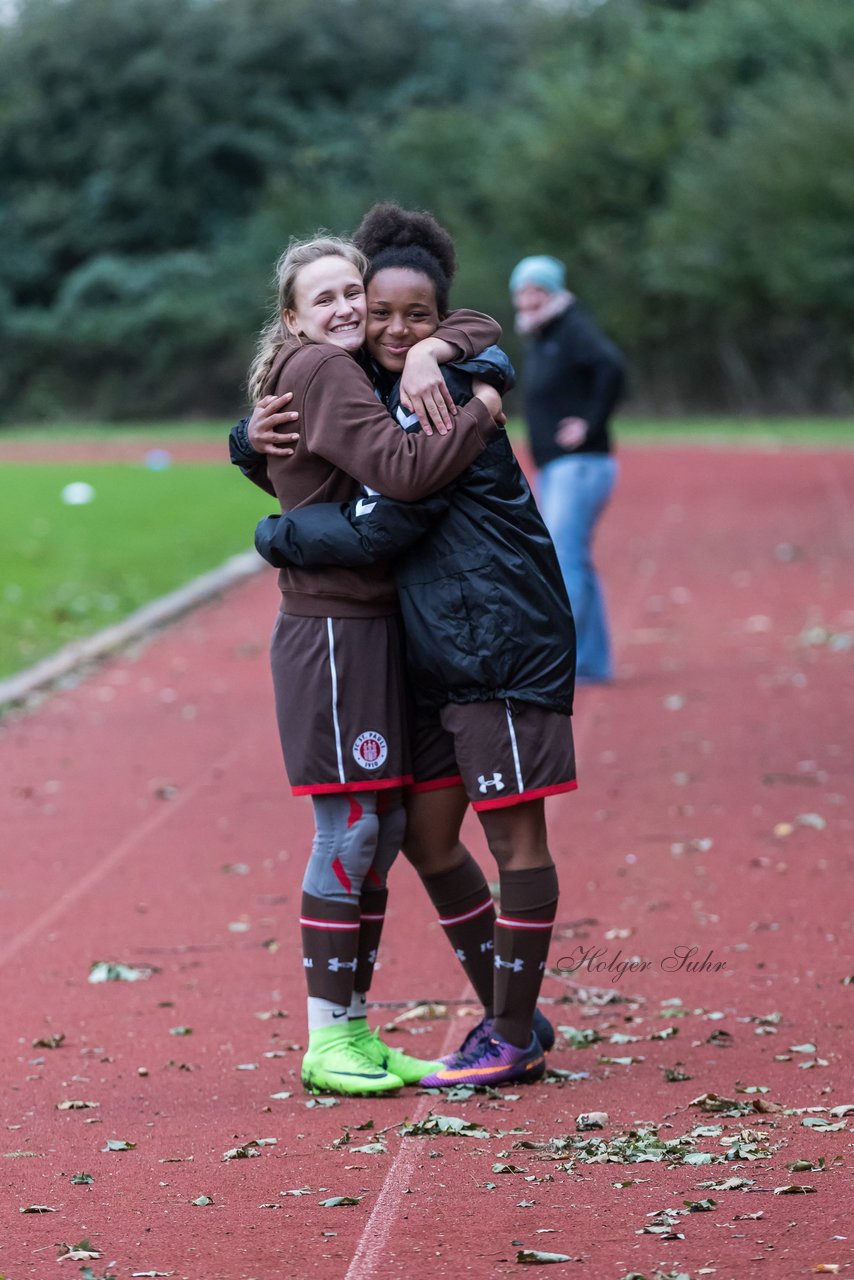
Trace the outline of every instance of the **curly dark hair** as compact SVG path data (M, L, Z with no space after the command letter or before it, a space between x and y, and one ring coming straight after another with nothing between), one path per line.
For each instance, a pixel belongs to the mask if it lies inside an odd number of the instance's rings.
M425 274L434 283L438 313L443 316L447 313L450 286L458 265L453 240L430 212L405 210L393 202L383 202L372 207L365 215L353 236L354 243L370 259L365 279L366 287L378 271L390 267L405 268Z

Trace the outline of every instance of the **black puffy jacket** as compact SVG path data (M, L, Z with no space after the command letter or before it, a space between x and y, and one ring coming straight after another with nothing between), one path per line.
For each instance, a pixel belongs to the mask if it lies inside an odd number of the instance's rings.
M447 703L516 699L568 714L572 711L575 662L575 635L573 619L554 548L506 435L502 432L455 481L420 502L406 503L371 494L350 504L316 504L259 522L255 546L274 565L368 564L382 558L392 558L406 635L407 659L418 704L436 710ZM462 404L471 396L471 378L448 365L445 375L455 401ZM387 397L388 409L409 428L412 422L399 406L395 386Z

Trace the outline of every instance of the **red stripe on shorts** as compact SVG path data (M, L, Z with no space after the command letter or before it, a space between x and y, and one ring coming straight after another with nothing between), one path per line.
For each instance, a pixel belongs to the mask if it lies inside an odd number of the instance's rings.
M514 794L507 797L493 798L482 801L472 801L472 807L475 811L508 807L527 801L548 796L571 791L577 789L577 781L573 780L562 783Z
M302 795L325 794L381 790L408 785L412 782L412 775L405 775L398 778L370 780L363 780L341 783L329 783L292 786L291 791L293 795Z
M445 789L454 786L462 785L463 781L461 775L455 775L442 778L413 783L408 789L413 794L433 791L440 789Z

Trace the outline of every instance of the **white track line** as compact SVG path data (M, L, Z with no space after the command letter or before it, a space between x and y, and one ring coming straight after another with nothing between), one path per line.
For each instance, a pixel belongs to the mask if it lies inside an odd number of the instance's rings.
M386 1242L394 1227L395 1219L399 1211L401 1194L408 1184L419 1154L419 1140L402 1138L400 1147L389 1168L373 1209L360 1237L344 1280L365 1280L384 1273L381 1264ZM416 1123L425 1119L435 1098L426 1094L418 1101L411 1120ZM440 1050L440 1057L453 1050L458 1027L453 1021L448 1029ZM459 997L465 999L470 989L467 982Z
M244 739L241 744L210 764L203 775L183 789L176 798L166 803L125 837L55 902L20 933L13 937L4 947L0 947L0 967L7 962L23 947L52 926L82 897L87 894L111 871L121 863L134 848L151 833L167 822L174 814L195 797L203 787L209 785L216 770L222 769L226 775L230 765L242 757L246 758L247 744Z

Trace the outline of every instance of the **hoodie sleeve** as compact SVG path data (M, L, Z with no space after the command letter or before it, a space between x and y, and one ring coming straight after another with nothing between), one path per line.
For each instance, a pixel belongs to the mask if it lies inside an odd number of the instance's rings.
M462 472L500 431L483 402L474 397L458 414L451 431L445 436L403 432L376 397L365 374L346 352L332 352L314 371L308 383L303 402L303 427L308 448L363 484L397 500L414 501L438 490Z
M499 341L501 336L501 326L489 316L479 312L465 309L458 309L448 314L433 336L443 339L458 347L463 359L470 359Z

